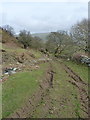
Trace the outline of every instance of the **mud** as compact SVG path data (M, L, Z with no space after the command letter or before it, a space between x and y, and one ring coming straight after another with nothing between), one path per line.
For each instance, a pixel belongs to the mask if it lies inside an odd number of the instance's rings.
M64 64L64 68L66 72L69 76L69 77L73 79L69 80L69 82L73 85L77 87L79 93L79 97L81 105L81 110L87 114L87 118L89 114L88 109L88 98L89 98L86 88L88 88L88 84L83 81L80 76L79 76L69 67L65 65Z

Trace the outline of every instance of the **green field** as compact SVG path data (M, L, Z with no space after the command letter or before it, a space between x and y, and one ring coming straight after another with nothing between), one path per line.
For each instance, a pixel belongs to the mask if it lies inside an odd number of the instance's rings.
M53 61L49 64L52 65L52 70L54 70L53 86L52 90L51 87L48 92L44 90L44 94L47 94L47 96L40 100L37 104L41 104L39 106L35 108L35 110L32 115L33 115L34 118L46 117L51 118L73 118L84 117L86 116L81 109L80 110L81 105L80 101L78 97L79 93L78 94L78 89L70 83L68 81L72 79L68 76L68 75L63 68L63 66L61 63L54 61ZM34 94L37 90L39 86L40 81L42 81L45 74L46 69L50 66L49 65L48 63L44 63L42 64L41 64L39 69L28 72L21 72L13 75L8 78L8 80L3 83L3 117L7 117L16 111L21 107L24 106L25 102L29 100L27 99ZM87 82L87 80L88 70L86 66L78 65L75 63L70 62L72 61L66 62L64 60L64 64L66 64L76 72L83 80ZM44 105L46 105L45 107L44 109ZM29 112L33 112L31 111L29 110ZM48 110L45 110L46 109Z
M89 68L84 64L78 64L74 62L70 61L65 61L63 62L67 65L74 71L87 83L88 83L88 72Z
M63 67L56 62L51 63L53 64L53 68L56 73L55 72L54 79L54 84L53 89L50 90L49 93L48 97L53 101L49 103L48 99L46 102L46 98L45 100L44 98L42 102L41 100L42 104L41 103L40 107L37 108L33 115L35 119L36 118L37 118L41 117L41 112L45 112L42 115L45 114L47 115L44 117L51 118L71 118L69 117L74 118L79 117L79 115L82 115L82 112L79 107L80 105L80 103L78 99L75 99L75 98L77 95L77 89L67 81L70 79L66 73L62 68ZM52 109L48 111L44 111L43 106L45 105L43 104L47 104L50 103L48 104L54 107L51 107ZM49 113L52 112L53 112L53 114ZM76 112L77 110L77 114Z
M17 73L9 77L8 80L3 83L2 89L3 97L2 95L3 105L3 117L6 117L12 113L25 103L25 102L28 98L30 96L37 90L38 86L39 80L43 77L44 73L45 70L47 65L45 64L43 64L39 67L41 68L37 71L38 70L34 70L29 72L23 72Z

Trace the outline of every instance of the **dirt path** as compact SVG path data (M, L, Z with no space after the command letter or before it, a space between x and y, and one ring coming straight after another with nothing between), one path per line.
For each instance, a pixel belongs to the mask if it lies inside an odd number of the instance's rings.
M84 113L85 115L82 117L88 117L88 94L86 88L87 88L87 84L84 82L83 81L72 69L62 63L60 63L55 61L53 62L49 62L49 65L42 80L39 84L39 88L38 89L28 100L23 107L19 109L10 116L7 118L49 118L47 117L54 118L59 118L76 117L74 118L80 117L81 119L80 113L79 115L75 115L79 113L75 113L78 111L76 107L77 106L76 103L72 103L79 100L78 99L78 98L74 97L76 96L71 96L75 93L73 93L75 90L76 88L78 91L79 92L75 94L79 97L79 99L81 104L81 108L80 108ZM74 90L74 91L71 90L75 89ZM68 79L67 77L68 75ZM83 113L81 114L83 115Z

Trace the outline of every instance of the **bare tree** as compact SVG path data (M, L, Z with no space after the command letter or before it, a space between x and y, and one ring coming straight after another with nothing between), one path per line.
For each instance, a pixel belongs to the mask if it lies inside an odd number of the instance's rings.
M14 35L15 32L14 31L13 27L12 27L9 25L4 25L3 27L3 31L4 30L10 34L10 35Z

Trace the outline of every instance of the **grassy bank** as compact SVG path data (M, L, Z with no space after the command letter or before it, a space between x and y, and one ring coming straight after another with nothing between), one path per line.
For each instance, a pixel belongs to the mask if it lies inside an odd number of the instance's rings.
M38 70L34 70L29 72L23 72L17 73L9 77L7 81L3 83L3 93L2 91L3 95L2 99L3 101L3 116L4 118L8 116L12 113L16 111L19 107L23 105L28 98L29 97L36 91L38 87L38 83L40 79L42 79L43 76L46 69L47 64L42 64Z
M75 72L87 83L88 83L88 67L83 64L78 64L74 62L70 61L65 61L63 62L67 65Z
M79 99L77 98L78 94L77 92L77 88L67 81L71 80L70 79L68 76L68 75L63 68L63 66L62 65L55 61L56 62L52 62L52 71L53 69L55 73L54 74L53 84L53 88L49 89L49 92L46 93L48 93L47 97L42 100L41 99L41 103L40 106L38 106L33 114L33 117L36 118L41 118L42 116L48 118L78 118L79 116L83 116L83 114L81 110L80 109L81 104L80 103Z

